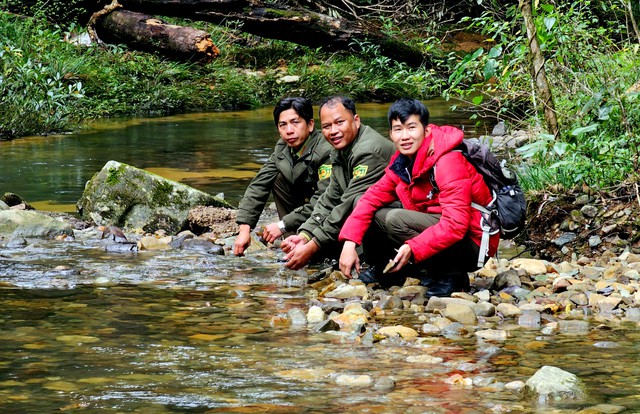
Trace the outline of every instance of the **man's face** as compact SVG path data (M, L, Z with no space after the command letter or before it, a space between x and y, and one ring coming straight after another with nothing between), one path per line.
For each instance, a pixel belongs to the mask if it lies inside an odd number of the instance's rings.
M358 133L360 126L360 120L357 114L353 114L344 107L343 103L333 103L331 107L327 104L323 105L320 111L322 133L329 143L336 149L341 150L350 145L355 139Z
M421 124L420 117L416 114L413 115L409 116L404 123L398 119L392 120L391 124L390 137L399 152L406 156L412 157L416 154L423 143L425 136L430 133L430 128Z
M297 151L304 143L313 130L314 126L314 122L312 118L308 123L292 108L280 113L278 121L278 130L282 139L287 145Z

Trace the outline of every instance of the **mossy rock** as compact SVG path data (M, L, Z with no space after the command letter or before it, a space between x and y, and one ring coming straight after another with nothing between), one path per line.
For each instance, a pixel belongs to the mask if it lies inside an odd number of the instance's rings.
M166 179L160 176L117 161L109 161L87 184L77 207L82 219L101 225L113 225L132 230L141 230L152 232L161 229L174 234L186 227L189 209L199 205L221 207L231 209L235 208L224 200L180 183Z

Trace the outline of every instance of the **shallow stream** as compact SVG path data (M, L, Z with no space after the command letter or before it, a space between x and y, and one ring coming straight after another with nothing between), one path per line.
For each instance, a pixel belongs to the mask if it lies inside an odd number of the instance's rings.
M488 343L477 339L471 330L443 338L421 335L417 341L387 340L366 345L353 333L316 333L311 328L283 324L280 317L295 307L307 311L314 294L306 285L306 272L287 271L278 260L277 252L265 251L240 258L176 250L146 251L130 254L106 252L97 229L79 231L74 241L30 240L26 247L0 249L0 413L218 413L317 413L340 412L383 413L463 413L506 412L519 413L574 413L580 408L603 403L627 407L627 412L640 412L640 362L637 356L640 330L635 324L613 325L605 321L591 320L590 331L543 336L539 330L520 327L508 321L479 324L478 329L506 329L511 335L505 342ZM0 142L0 191L13 191L41 209L72 211L86 181L110 159L130 163L215 194L221 191L235 205L251 177L273 148L275 131L269 110L238 113L185 115L168 118L107 122L80 134ZM543 405L504 388L505 384L516 380L525 381L543 365L552 365L574 373L587 385L588 401ZM369 322L381 326L402 324L418 330L430 315L391 311ZM396 385L379 389L344 385L337 380L344 375L370 375L373 379L390 378ZM364 122L385 131L384 114L388 105L360 105ZM409 358L427 354L443 358L443 363L417 362ZM473 380L474 386L447 383L455 373ZM446 123L445 109L432 108L435 123Z

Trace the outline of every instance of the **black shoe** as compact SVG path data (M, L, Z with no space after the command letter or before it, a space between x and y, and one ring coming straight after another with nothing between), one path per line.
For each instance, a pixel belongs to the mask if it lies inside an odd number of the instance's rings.
M370 266L365 270L359 273L358 277L362 282L366 284L373 283L377 283L379 277L382 273L382 271L379 271L377 267L375 266Z
M428 290L425 295L427 299L433 296L442 297L450 297L452 293L457 292L468 291L470 288L468 273L461 273L459 274L449 274L440 279L429 278L434 282L430 285L422 285L428 287Z

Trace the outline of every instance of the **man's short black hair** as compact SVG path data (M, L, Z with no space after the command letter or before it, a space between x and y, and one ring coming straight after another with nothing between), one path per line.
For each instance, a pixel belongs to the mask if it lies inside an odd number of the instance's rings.
M356 115L356 109L355 102L351 98L344 96L338 95L331 96L323 98L318 109L321 110L324 105L327 105L332 108L335 104L342 103L343 106L354 115Z
M391 128L393 120L399 120L403 123L412 115L418 115L423 126L427 126L429 122L429 112L425 105L420 101L416 99L402 98L392 104L388 112L388 117L389 127Z
M278 127L279 117L282 112L290 109L294 109L294 111L308 123L313 119L313 111L311 101L306 98L300 97L288 97L280 100L275 107L273 112L275 125Z

